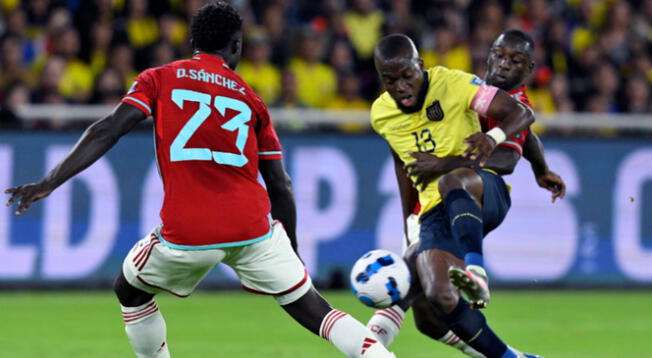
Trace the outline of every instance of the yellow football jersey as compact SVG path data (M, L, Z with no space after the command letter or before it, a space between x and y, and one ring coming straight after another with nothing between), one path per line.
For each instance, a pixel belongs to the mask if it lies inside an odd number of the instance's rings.
M375 131L383 137L405 164L414 160L409 154L409 151L431 153L440 157L461 155L468 146L462 141L471 134L481 131L477 113L471 109L472 100L483 83L481 79L471 74L457 70L452 70L439 66L427 69L428 87L423 108L415 113L403 113L388 92L381 94L373 103L371 109L371 124ZM441 202L441 197L438 191L438 177L419 193L422 214L431 209Z

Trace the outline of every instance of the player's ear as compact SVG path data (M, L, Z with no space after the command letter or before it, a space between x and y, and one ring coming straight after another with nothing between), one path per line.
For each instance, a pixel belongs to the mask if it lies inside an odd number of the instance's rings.
M424 69L424 62L422 58L419 58L418 61L419 68L422 70Z

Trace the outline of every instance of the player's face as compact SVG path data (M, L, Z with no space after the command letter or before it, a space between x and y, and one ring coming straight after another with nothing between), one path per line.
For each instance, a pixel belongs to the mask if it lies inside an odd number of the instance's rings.
M419 102L419 96L423 82L423 67L421 59L398 58L377 62L378 71L382 81L386 89L390 95L396 102L400 109L410 111L421 105Z
M528 42L506 38L502 35L491 47L487 63L487 71L486 82L503 90L508 91L512 90L520 86L525 80L530 73L534 65L531 59Z

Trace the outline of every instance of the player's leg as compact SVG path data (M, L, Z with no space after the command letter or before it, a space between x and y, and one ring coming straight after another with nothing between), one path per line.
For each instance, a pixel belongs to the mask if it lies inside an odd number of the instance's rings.
M121 271L114 283L114 291L121 305L122 311L122 316L125 323L125 330L133 348L138 358L162 357L170 357L166 341L166 323L154 299L154 295L131 286L127 281Z
M395 357L376 338L372 331L354 318L346 313L333 308L312 286L309 291L297 300L281 306L298 322L307 329L332 343L338 349L348 357L381 358L388 358Z
M114 291L121 305L122 315L126 333L133 348L138 358L170 357L166 339L166 323L154 299L154 294L135 287L125 277L124 270L133 270L128 266L134 266L133 269L138 269L136 263L141 264L140 260L144 261L147 255L147 251L152 249L153 240L151 236L147 236L146 238L136 243L125 259L122 269L114 282Z
M456 335L443 320L440 313L436 311L434 307L428 303L424 296L414 302L412 306L416 327L421 333L435 340L459 350L463 353L470 357L479 358L484 358L485 356L474 349Z
M396 338L402 325L406 311L412 306L417 329L426 336L458 349L469 356L474 357L485 357L476 351L453 333L441 318L441 312L436 311L433 306L429 304L423 295L423 291L419 282L416 267L416 258L419 252L419 237L420 226L418 221L408 221L408 231L412 237L410 241L412 244L407 248L403 250L403 256L414 278L407 296L392 307L377 310L367 323L367 327L371 329L385 346L389 346Z
M403 258L404 258L413 278L409 291L406 296L394 305L390 307L376 310L367 323L367 327L375 334L383 345L387 347L396 339L402 326L406 313L416 299L422 295L421 287L416 279L415 264L415 253L418 246L420 226L416 215L411 215L407 220L407 234L402 251Z
M472 309L464 299L460 297L448 278L448 268L452 265L459 264L459 259L450 253L439 249L429 249L420 253L417 258L417 266L420 282L423 288L425 297L430 304L442 311L441 318L454 333L477 351L489 358L517 358L517 356L489 327L484 316L480 311Z
M302 326L332 343L336 348L349 357L362 358L390 358L394 357L376 338L370 330L351 316L330 306L326 300L315 290L304 266L290 245L290 241L282 225L276 222L272 229L272 234L270 238L246 247L229 249L229 254L224 262L233 268L240 278L241 282L246 290L261 294L273 295L279 304Z
M457 287L464 292L474 305L481 307L485 307L490 298L487 275L484 266L482 244L484 233L482 203L484 188L482 179L475 169L460 168L444 175L439 181L439 191L444 201L444 207L449 219L452 237L460 243L465 263L465 270L458 266L451 266L449 274L450 278Z
M516 356L494 333L487 324L484 315L477 310L472 310L468 303L460 297L457 291L448 278L448 267L462 264L462 252L459 242L451 238L449 220L441 204L422 215L421 221L420 244L416 254L416 272L426 300L440 312L442 320L454 333L477 351L489 358L511 358Z
M166 336L166 324L160 311L154 299L154 295L162 291L166 291L180 297L188 296L205 275L224 257L225 253L221 250L207 250L189 251L173 249L164 245L159 238L159 227L146 238L136 243L123 262L122 272L118 276L114 286L115 292L121 304L126 333L137 356L141 358L153 358L170 357Z
M418 242L420 234L420 225L417 217L416 220L407 221L409 236L416 237L411 240L414 244L408 247L403 253L405 259L414 278L410 293L416 297L410 304L413 309L413 314L417 329L423 334L433 339L442 343L458 349L465 354L471 357L481 358L485 356L476 351L465 342L455 335L443 321L441 317L441 312L437 311L425 298L423 291L418 281L418 274L416 268L416 258L419 252L419 247ZM413 292L412 287L417 289Z

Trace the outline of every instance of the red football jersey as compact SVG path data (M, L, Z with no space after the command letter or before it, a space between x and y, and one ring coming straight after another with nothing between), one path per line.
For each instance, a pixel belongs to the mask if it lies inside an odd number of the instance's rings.
M259 159L281 159L281 146L272 125L267 107L254 92L220 57L208 54L198 54L191 59L178 61L142 72L137 78L129 92L122 100L154 118L156 157L164 189L164 199L160 215L163 226L161 232L164 243L180 249L201 249L244 245L269 237L271 228L269 223L270 203L266 190L257 180Z
M504 141L500 146L505 146L511 148L515 150L521 155L523 154L523 146L527 136L530 130L529 127L523 131L515 136ZM519 88L512 91L508 92L512 97L530 107L531 105L527 96L525 86ZM480 122L482 126L484 133L491 129L499 125L500 121L487 117L480 116Z

